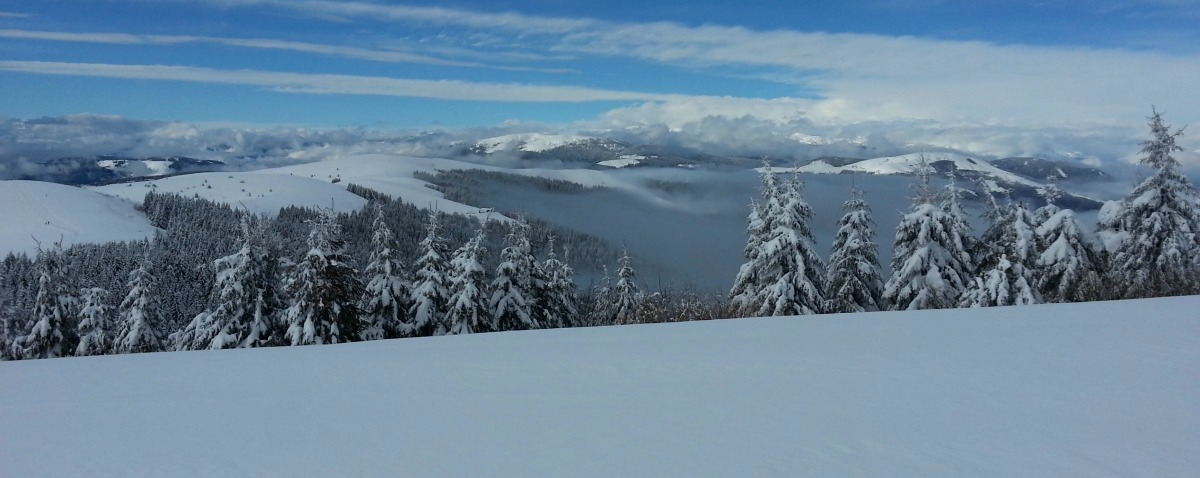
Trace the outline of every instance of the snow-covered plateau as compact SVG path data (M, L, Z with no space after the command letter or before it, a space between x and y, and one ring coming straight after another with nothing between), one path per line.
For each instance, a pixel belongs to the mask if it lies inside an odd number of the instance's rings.
M89 357L0 363L0 474L7 476L493 476L662 476L1185 477L1200 469L1200 296L1100 303L749 319L403 339L337 345Z

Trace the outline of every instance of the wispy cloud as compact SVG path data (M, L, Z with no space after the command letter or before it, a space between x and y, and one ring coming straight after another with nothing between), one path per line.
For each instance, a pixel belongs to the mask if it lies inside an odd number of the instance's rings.
M439 66L485 68L520 71L535 71L553 73L572 73L573 70L498 65L476 62L450 60L391 49L384 50L260 38L239 38L173 35L145 35L122 33L89 33L0 29L0 38L52 41L131 45L173 45L191 43L207 43L248 48L282 50L379 62L424 64Z
M24 13L8 12L0 11L0 18L28 18L32 17L32 15Z
M194 67L159 65L134 65L24 61L0 61L0 70L36 74L131 79L165 80L216 84L232 84L258 86L285 93L369 95L427 98L449 100L552 103L562 102L625 101L665 101L680 100L684 96L678 95L595 89L582 87L499 83L486 83L449 80L422 80L381 77L327 74L308 74L251 70L228 70Z

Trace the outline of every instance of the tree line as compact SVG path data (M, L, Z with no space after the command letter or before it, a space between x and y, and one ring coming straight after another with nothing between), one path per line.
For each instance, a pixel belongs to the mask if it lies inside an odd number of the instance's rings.
M1142 143L1140 163L1156 170L1121 201L1109 202L1101 211L1094 234L1084 228L1072 211L1054 205L1064 193L1052 182L1039 190L1047 205L1032 211L1020 202L1000 201L989 191L985 216L990 226L975 238L961 201L971 191L957 187L952 175L945 189L938 191L930 183L935 170L922 160L918 167L912 205L895 230L894 255L886 282L879 262L871 211L862 191L855 190L845 206L827 264L817 252L809 223L813 212L803 197L798 176L782 182L769 166L764 168L761 199L753 204L747 227L746 261L740 269L730 294L731 305L739 315L778 315L995 306L1164 296L1200 293L1200 207L1196 190L1179 171L1181 165L1171 154L1183 150L1175 142L1183 130L1172 131L1156 110L1149 119L1151 138Z

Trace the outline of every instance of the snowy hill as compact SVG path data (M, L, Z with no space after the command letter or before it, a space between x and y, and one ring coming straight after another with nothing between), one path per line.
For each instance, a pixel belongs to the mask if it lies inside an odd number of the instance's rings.
M1138 301L982 309L774 318L455 336L308 347L91 357L0 363L0 459L6 476L409 476L572 477L667 476L1179 477L1193 476L1200 467L1200 321L1195 320L1198 296Z
M523 133L519 134L511 134L478 140L472 150L481 154L491 154L509 151L542 152L559 147L582 142L592 139L584 136L541 133Z
M918 153L887 157L874 158L842 165L833 165L820 159L795 169L804 172L827 174L852 173L883 174L915 174L917 165L922 158L939 170L952 169L962 172L969 172L1005 182L1035 186L1041 184L1001 169L982 159L975 159L959 153L946 153Z
M303 164L239 173L201 173L130 184L117 184L95 188L100 192L140 202L147 191L172 192L242 206L257 213L276 214L280 208L291 205L310 207L331 207L340 212L355 210L365 206L366 200L345 190L347 184L359 184L399 198L422 208L435 208L440 211L480 216L479 208L446 200L441 193L427 187L427 183L414 178L413 173L417 171L433 173L440 169L489 168L473 164L445 159L370 154L339 157Z
M130 202L76 187L44 182L11 180L0 182L0 204L3 208L4 221L0 221L0 257L9 252L35 254L38 240L46 247L61 239L64 247L79 243L97 243L144 239L153 236L155 230Z

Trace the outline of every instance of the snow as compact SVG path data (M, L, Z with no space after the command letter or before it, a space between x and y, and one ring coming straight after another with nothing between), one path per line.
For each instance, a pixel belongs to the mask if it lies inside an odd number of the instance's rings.
M0 182L0 202L3 212L3 219L0 223L0 257L10 252L35 255L37 246L34 237L46 247L61 239L64 247L80 243L96 243L145 239L153 236L155 230L144 216L134 209L134 205L128 201L103 195L86 189L45 182L8 180Z
M645 156L637 155L620 155L617 159L601 161L597 163L599 165L614 168L622 168L636 165L641 163L642 160L646 159Z
M834 174L846 172L878 174L913 174L921 157L930 163L942 161L952 161L958 170L975 171L1010 182L1034 186L1039 186L1040 184L996 167L984 160L971 158L959 153L939 152L937 153L915 153L889 157L874 158L839 167L832 166L825 162L818 161L796 168L784 168L783 171L798 170L796 171L823 174Z
M510 170L439 158L423 158L383 154L364 154L332 157L319 161L247 172L229 173L202 173L179 176L129 185L120 184L97 187L97 191L139 202L152 187L161 192L173 192L188 196L198 195L203 198L245 207L256 213L275 214L281 208L289 205L332 208L338 213L361 209L368 201L345 190L346 185L352 183L374 189L420 207L496 220L507 220L496 214L479 213L479 208L447 200L441 193L428 187L428 183L412 177L414 172L436 173L440 170L465 169Z
M505 135L481 140L476 143L488 154L500 152L517 150L529 152L543 152L558 147L590 139L588 137L572 135L566 135L539 133L522 133Z
M1195 315L1200 296L1103 303L772 318L435 337L337 345L74 358L0 363L0 459L6 476L575 476L669 476L1184 477L1200 468L1200 324Z

